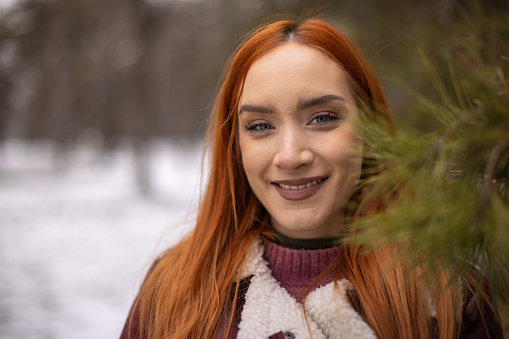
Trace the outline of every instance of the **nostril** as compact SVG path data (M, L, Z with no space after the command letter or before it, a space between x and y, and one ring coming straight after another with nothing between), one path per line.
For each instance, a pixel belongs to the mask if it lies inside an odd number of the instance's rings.
M282 150L276 154L273 162L275 166L285 169L290 170L296 169L304 165L310 165L313 161L313 153L309 150L304 150L294 151Z

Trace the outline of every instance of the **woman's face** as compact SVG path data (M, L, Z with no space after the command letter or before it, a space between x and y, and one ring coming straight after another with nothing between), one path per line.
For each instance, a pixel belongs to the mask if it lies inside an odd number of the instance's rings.
M271 225L279 232L294 238L321 238L335 236L341 232L345 206L359 179L362 159L360 145L354 134L354 121L358 116L358 110L344 71L334 61L317 49L296 43L287 43L272 50L254 63L248 71L239 107L239 140L244 169L251 187L257 197L270 214Z

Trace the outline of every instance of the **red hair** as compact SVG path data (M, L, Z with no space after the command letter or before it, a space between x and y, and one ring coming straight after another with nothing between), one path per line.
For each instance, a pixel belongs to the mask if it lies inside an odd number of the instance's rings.
M164 255L146 278L133 308L138 311L141 337L158 338L211 338L217 332L224 313L232 314L227 328L231 327L238 289L234 289L233 304L229 303L232 286L247 249L255 237L262 232L268 216L249 186L242 165L237 136L237 116L239 100L247 73L253 63L273 48L286 43L298 43L317 48L334 60L348 75L348 79L362 111L392 124L386 108L386 100L373 70L350 40L342 33L325 22L317 20L300 21L280 21L265 25L253 31L237 49L230 60L214 108L208 136L212 158L210 177L200 205L196 225L192 233ZM402 265L390 270L383 269L387 260L398 252L393 249L383 249L364 254L356 247L347 247L336 262L355 286L362 306L361 314L380 338L428 337L429 311L426 291L418 280L407 285ZM447 298L437 298L438 323L442 337L451 337L455 333L454 320L455 300L452 294Z

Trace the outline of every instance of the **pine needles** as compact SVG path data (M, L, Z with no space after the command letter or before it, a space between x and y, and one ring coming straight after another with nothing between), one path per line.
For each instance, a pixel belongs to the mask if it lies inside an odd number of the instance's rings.
M366 244L404 243L412 267L423 264L431 267L437 263L457 273L477 269L489 278L494 297L500 301L501 314L506 317L509 294L509 84L509 52L507 41L509 34L509 16L492 20L464 12L465 26L470 25L471 31L454 36L449 47L439 53L439 57L434 60L420 52L424 67L438 95L438 99L428 99L406 88L416 100L422 112L439 121L442 126L434 132L420 136L402 128L394 135L373 119L365 118L360 124L362 137L366 145L367 158L377 162L380 173L361 184L374 186L371 194L391 196L386 212L366 217L355 225L362 230L357 233L355 241ZM493 41L505 42L493 47Z

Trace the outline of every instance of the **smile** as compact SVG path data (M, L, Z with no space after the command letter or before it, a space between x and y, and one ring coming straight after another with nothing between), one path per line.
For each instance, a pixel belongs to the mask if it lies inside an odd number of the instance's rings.
M287 200L303 200L309 198L319 191L327 177L314 177L310 178L306 178L291 180L286 180L276 181L272 182L273 186L280 195L283 198Z
M285 185L283 184L278 183L279 187L289 190L300 190L314 186L318 184L323 180L321 179L317 180L315 180L302 185L296 186Z

